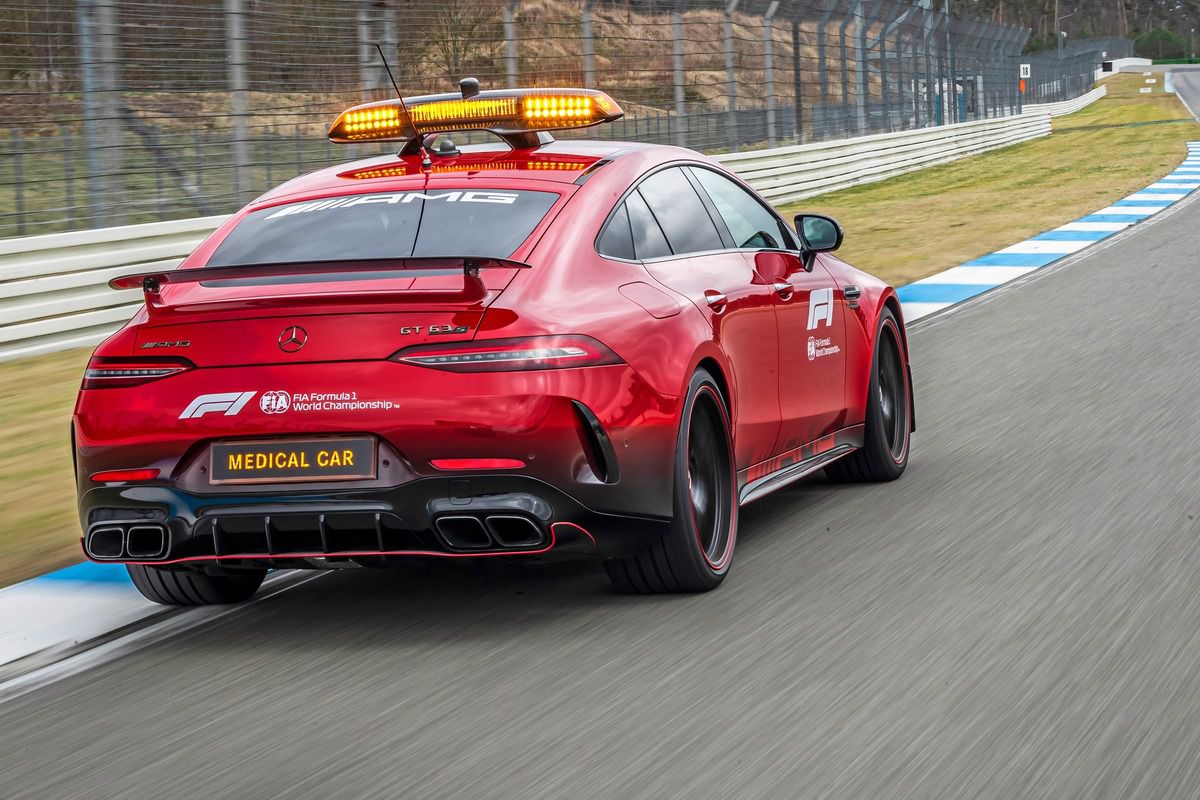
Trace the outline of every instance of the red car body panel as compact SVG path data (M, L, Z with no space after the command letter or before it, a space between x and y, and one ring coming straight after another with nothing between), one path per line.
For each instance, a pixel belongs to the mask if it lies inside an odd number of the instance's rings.
M95 349L97 359L185 359L190 369L136 386L80 390L73 421L81 520L85 534L112 520L147 519L168 527L170 548L147 564L230 559L297 567L322 554L354 559L394 554L465 555L429 534L433 518L457 508L519 507L545 529L546 538L530 546L492 548L486 555L575 549L615 556L636 547L672 516L672 473L683 395L696 368L709 368L727 395L741 489L831 449L861 443L874 337L884 304L900 311L891 287L825 253L805 272L798 254L734 249L641 263L601 257L595 241L614 207L644 175L669 164L702 164L729 176L718 163L677 147L563 141L533 151L466 151L423 168L419 157L382 156L302 176L270 191L230 218L183 262L182 269L203 269L229 234L250 214L273 206L362 193L533 190L559 196L523 243L507 257L532 267L481 271L487 298L465 304L444 299L464 284L462 275L417 275L263 285L169 284L121 330ZM370 436L378 445L373 479L214 486L207 475L213 443L343 435ZM392 356L415 347L562 335L589 337L617 355L618 362L574 368L458 373L395 360ZM322 544L336 515L373 519L377 536L366 546L307 548L271 540L273 520L304 514L317 520ZM244 518L265 519L267 549L242 549L248 535L221 530L235 546L217 542L222 516ZM192 402L211 394L252 395L240 411L180 418ZM147 482L93 482L96 472L156 468L160 477ZM500 470L440 470L433 462L470 462L478 458L522 465ZM308 336L295 353L282 349L283 336L296 325ZM212 524L212 551L188 549L208 521ZM812 292L828 290L832 310L810 307ZM832 314L812 345L813 313ZM847 304L843 289L850 283L862 289L857 304ZM291 397L279 414L263 396ZM836 348L828 357L813 358L813 347ZM103 559L141 564L131 553Z

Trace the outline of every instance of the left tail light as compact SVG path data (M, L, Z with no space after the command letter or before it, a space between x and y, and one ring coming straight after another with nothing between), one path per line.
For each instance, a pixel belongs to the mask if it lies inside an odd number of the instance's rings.
M562 335L473 341L453 344L422 345L404 349L393 355L390 360L421 366L456 372L486 372L542 370L598 366L622 363L620 357L607 347L591 337L580 335Z
M192 364L184 359L163 358L119 358L94 356L90 359L84 374L82 389L120 388L137 386L195 368Z

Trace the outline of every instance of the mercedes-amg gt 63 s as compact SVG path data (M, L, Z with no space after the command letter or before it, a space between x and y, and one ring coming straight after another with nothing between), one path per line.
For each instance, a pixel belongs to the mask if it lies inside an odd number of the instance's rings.
M181 605L236 602L253 596L269 569L383 567L411 558L517 558L590 555L602 562L614 587L627 592L693 592L714 589L731 569L741 506L820 469L838 481L892 480L905 470L914 415L905 327L893 288L833 257L843 233L830 217L802 213L792 227L738 177L704 155L677 147L608 141L555 141L546 131L581 128L620 118L620 106L603 92L573 89L483 91L468 78L457 93L373 102L343 111L328 134L336 143L398 142L398 152L317 171L274 188L232 216L176 269L121 276L110 285L144 292L144 305L124 328L98 346L85 372L72 427L84 552L92 561L125 563L139 591L156 602ZM457 147L446 133L491 131L494 143Z

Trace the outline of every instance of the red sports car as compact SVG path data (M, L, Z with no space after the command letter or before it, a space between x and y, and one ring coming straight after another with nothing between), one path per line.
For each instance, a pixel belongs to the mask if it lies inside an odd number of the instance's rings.
M114 288L142 288L146 303L129 324L98 347L86 370L72 425L84 552L95 561L125 563L139 591L159 603L186 605L242 601L256 592L268 569L386 566L411 557L464 558L594 555L622 592L687 592L714 589L729 571L737 536L739 507L820 469L837 480L891 480L904 472L914 418L906 336L898 300L889 286L831 256L843 239L836 221L800 214L793 229L748 186L712 159L683 148L610 141L554 141L545 131L584 127L619 118L622 110L604 93L570 88L481 92L466 80L460 93L370 103L344 111L329 133L336 142L397 141L401 151L316 172L284 183L233 215L176 269L119 277ZM457 147L445 134L467 130L496 133L496 144Z

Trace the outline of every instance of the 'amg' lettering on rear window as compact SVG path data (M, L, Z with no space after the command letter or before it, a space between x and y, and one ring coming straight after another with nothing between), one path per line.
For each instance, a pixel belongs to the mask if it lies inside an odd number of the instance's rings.
M250 213L228 234L211 258L208 266L242 265L310 261L368 260L396 258L470 255L508 258L526 239L559 197L553 192L476 189L417 192L376 193L334 197L277 206Z

